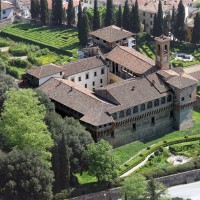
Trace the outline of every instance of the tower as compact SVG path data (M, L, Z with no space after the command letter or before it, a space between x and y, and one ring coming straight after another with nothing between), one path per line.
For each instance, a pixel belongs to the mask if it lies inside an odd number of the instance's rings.
M163 70L168 70L170 65L170 38L163 35L159 36L161 37L157 37L155 38L156 44L156 53L155 51L156 59L156 66Z

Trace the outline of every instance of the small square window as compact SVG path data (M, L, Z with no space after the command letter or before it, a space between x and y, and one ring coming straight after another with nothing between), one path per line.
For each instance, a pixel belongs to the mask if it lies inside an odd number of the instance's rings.
M95 86L95 81L93 81L92 85Z
M136 132L136 126L135 122L132 126L134 132L135 130Z
M87 88L87 84L85 84L85 88Z
M3 14L6 14L6 10L3 10Z
M94 72L94 76L97 76L97 72Z
M191 93L189 97L191 98L192 97Z
M151 120L151 124L154 125L155 125L155 117L152 117Z
M143 12L143 16L145 16L145 12Z
M74 77L70 79L72 80L71 81L75 82L74 81Z
M86 79L89 79L89 73L86 74Z
M81 81L81 77L78 77L78 81Z
M182 97L181 100L184 101L184 97Z
M62 72L60 72L60 75L62 75Z
M100 79L100 83L103 83L103 79Z
M104 74L105 72L104 68L101 69L101 74Z

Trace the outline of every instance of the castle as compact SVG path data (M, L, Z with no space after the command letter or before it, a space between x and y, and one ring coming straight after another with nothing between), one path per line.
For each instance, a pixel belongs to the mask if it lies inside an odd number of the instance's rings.
M108 27L113 29L111 37L119 36L116 41L112 40L114 44L112 49L109 42L109 53L102 54L99 47L87 48L83 50L89 57L81 59L63 66L57 66L52 64L40 67L27 71L27 78L31 84L37 85L44 92L48 95L55 104L57 110L79 120L91 133L95 141L102 138L108 141L115 147L117 147L136 140L141 140L157 136L174 130L185 130L193 125L192 117L193 105L196 100L196 86L198 81L190 75L185 73L181 66L170 70L170 38L163 36L155 38L156 44L156 60L154 61L140 53L122 41L126 41L126 36L130 37L132 35L127 33L127 31L113 27ZM107 28L101 31L97 30L103 35ZM102 39L99 35L98 41ZM107 43L104 41L104 48ZM97 37L94 41L97 42Z

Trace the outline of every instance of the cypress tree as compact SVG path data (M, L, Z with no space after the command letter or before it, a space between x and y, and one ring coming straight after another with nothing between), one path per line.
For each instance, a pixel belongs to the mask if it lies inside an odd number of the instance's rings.
M73 0L69 0L68 4L67 15L67 22L69 27L71 27L74 22L75 18L75 13L73 5Z
M140 31L140 23L139 10L138 1L136 0L135 5L135 10L134 8L135 13L134 17L135 25L135 33L141 32Z
M176 18L175 13L175 7L173 6L171 20L171 33L174 34L175 24L176 19L174 18Z
M200 13L197 13L195 18L194 19L194 25L192 35L192 42L195 43L200 43Z
M94 9L93 24L93 30L96 30L100 28L100 18L98 9L97 4L97 0L95 0L94 3Z
M186 35L185 26L184 21L185 23L185 10L182 0L180 0L180 1L178 5L178 9L177 11L176 20L174 34L176 38L180 41L186 40L185 39Z
M82 28L81 23L82 25L82 14L83 16L82 12L82 8L81 1L79 1L78 12L78 23L77 21L78 35L79 41L80 41L82 33L81 31L83 30L80 28Z
M63 11L63 9L62 0L53 0L52 3L52 21L54 25L62 25Z
M130 12L128 2L128 0L125 1L125 2L123 14L123 18L122 25L123 23L123 28L127 30L130 30Z
M121 3L119 6L117 20L117 25L118 27L122 27L122 12Z
M153 23L153 36L157 36L157 14L155 12Z
M84 46L86 46L88 37L89 27L89 21L86 10L84 7L83 13L81 27L81 33L80 44Z
M30 10L32 19L34 19L34 20L38 18L39 16L39 9L40 11L39 6L39 1L37 0L31 0L31 9Z
M160 0L159 3L158 8L157 19L157 23L156 21L157 25L157 32L156 30L157 35L155 36L159 36L163 34L163 17L162 4Z
M63 8L62 13L62 22L65 23L67 19L66 18L66 10L67 9Z
M113 14L113 4L112 0L107 0L106 12L105 17L105 23L104 21L105 25L105 26L109 26L113 24L114 23Z
M133 4L132 7L130 14L130 31L134 33L135 33L135 7Z
M40 0L40 18L41 22L45 25L48 20L49 17L48 4L47 0Z
M1 4L1 0L0 1L0 21L1 19L1 11L2 9L1 6L2 8Z

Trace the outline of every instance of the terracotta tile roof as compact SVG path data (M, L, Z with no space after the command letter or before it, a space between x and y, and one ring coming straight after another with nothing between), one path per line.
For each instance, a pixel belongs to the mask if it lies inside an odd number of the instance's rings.
M123 29L120 28L114 25L113 25L100 29L97 30L89 33L90 35L94 36L111 43L125 38L130 37L134 35L134 33L132 33Z
M110 96L116 100L119 104L118 106L114 106L110 108L108 108L108 112L111 114L118 111L122 110L151 101L168 95L170 93L168 92L169 88L167 87L162 87L161 92L157 89L159 86L160 82L156 80L156 84L154 84L146 78L141 78L139 79L129 79L122 81L118 83L112 84L105 87L100 88L95 91L96 94L105 98L106 98L107 95L110 100ZM158 77L156 78L154 79L158 79Z
M106 110L113 105L101 99L96 97L93 92L81 86L75 84L74 82L67 80L56 78L51 78L50 80L45 83L41 86L38 88L40 89L48 95L51 99L64 105L82 114L83 114L83 116L80 120L96 126L113 122L113 118L108 115Z
M108 52L107 59L108 59L117 63L131 71L135 73L140 75L143 74L147 74L156 70L158 68L156 67L155 66L155 61L149 58L135 50L124 46L116 46L109 54Z
M13 4L9 2L3 1L1 3L1 9L2 11L8 9L14 8Z
M30 5L31 4L31 0L18 0L18 2L21 2L23 4Z
M46 77L51 75L56 74L63 71L64 70L60 67L54 64L46 64L48 65L44 65L28 70L27 69L27 74L29 74L37 78L41 78Z
M72 62L66 65L61 66L63 69L65 73L65 76L68 76L66 77L76 74L89 70L97 68L102 66L102 67L106 66L105 62L104 61L101 57L97 56L93 56L93 57L86 58L78 60L79 61Z
M52 0L47 0L48 4L49 11L50 10L52 10ZM63 8L68 9L68 2L63 2ZM79 5L79 1L73 1L73 7L75 7Z

